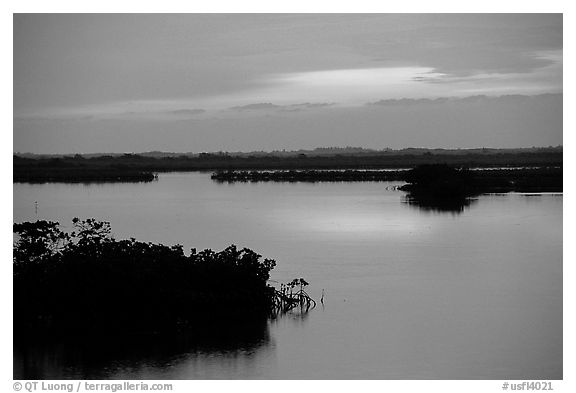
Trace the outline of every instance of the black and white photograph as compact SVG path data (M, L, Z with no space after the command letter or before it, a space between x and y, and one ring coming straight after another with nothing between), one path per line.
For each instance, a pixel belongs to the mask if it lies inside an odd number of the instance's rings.
M15 390L41 391L40 385L64 391L67 381L137 381L140 390L149 380L498 380L491 390L558 390L566 375L563 362L563 13L13 13L12 217L12 375ZM36 390L24 389L26 381L41 381ZM73 385L73 391L89 391L89 384Z

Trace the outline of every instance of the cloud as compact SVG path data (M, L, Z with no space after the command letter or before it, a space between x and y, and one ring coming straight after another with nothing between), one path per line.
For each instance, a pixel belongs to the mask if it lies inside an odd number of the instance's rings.
M240 106L231 107L230 109L238 111L258 111L265 110L278 109L279 107L280 106L270 103L253 103L255 104L251 104Z
M295 104L289 105L282 107L282 111L289 112L296 112L321 108L330 107L336 105L335 103L302 103L300 104Z
M562 92L562 50L556 51L536 52L525 54L529 58L540 60L539 67L520 72L501 72L471 71L465 74L455 74L443 73L432 67L412 65L372 68L334 69L266 75L261 76L252 82L253 88L217 97L212 97L213 103L220 101L222 104L230 102L245 104L232 106L231 109L238 111L264 111L277 110L294 111L312 108L307 106L298 107L296 103L304 101L323 102L337 102L343 105L356 106L382 99L434 99L438 97L456 96L487 95L497 96L512 94L532 95ZM263 101L253 104L255 96Z
M399 99L384 99L374 102L370 102L365 105L369 106L392 106L413 105L436 104L441 104L446 102L451 99L455 99L456 98L440 97L439 98L429 99L428 98L414 99L405 98Z
M265 112L296 112L321 108L327 107L335 105L334 103L327 103L323 102L313 103L306 102L304 103L291 104L285 105L281 105L269 103L258 103L250 104L239 106L231 107L230 109L235 111L244 112L248 111Z
M177 117L165 115L152 121L147 118L116 118L103 121L87 121L81 124L70 122L26 122L14 121L14 150L44 153L147 151L153 150L174 151L243 151L312 148L319 146L358 146L374 148L437 147L520 147L558 145L562 143L562 94L546 94L534 96L509 95L500 97L480 96L465 98L451 97L439 101L418 99L389 101L379 105L364 105L356 107L337 105L328 108L286 114L280 109L259 112L209 111L206 116L181 121Z
M198 115L206 113L206 110L202 109L178 109L174 110L170 110L165 113L181 116L191 116Z
M115 103L125 100L139 101L173 99L180 102L165 111L187 108L223 109L258 102L286 105L301 102L365 102L385 98L412 98L448 95L536 93L558 89L561 71L545 80L532 78L523 85L525 77L557 62L562 50L562 14L315 14L279 15L275 14L201 15L28 15L16 15L14 22L14 113L22 114L58 106L66 107ZM436 74L411 72L415 69L428 70ZM394 74L399 84L388 83Z
M525 57L533 60L539 65L527 70L491 72L484 71L470 72L464 75L446 73L424 74L413 79L421 83L433 91L451 89L458 95L469 95L488 94L493 95L557 93L562 91L563 54L561 49L556 50L538 51L526 53Z
M498 102L502 103L509 102L524 102L547 99L548 98L562 98L562 93L546 93L544 94L533 95L511 94L497 96L479 95L460 97L441 97L430 99L431 98L410 99L406 98L400 99L383 99L378 101L366 103L366 106L371 107L387 107L410 106L425 106L432 105L455 104L475 104L493 102Z

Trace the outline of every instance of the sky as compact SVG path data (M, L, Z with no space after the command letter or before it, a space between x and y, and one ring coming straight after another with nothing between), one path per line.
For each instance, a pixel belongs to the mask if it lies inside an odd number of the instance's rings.
M137 152L157 150L176 152L286 150L324 146L358 146L370 148L440 147L449 148L554 146L562 144L562 14L133 14L15 14L14 19L14 113L13 148L15 152L54 153Z

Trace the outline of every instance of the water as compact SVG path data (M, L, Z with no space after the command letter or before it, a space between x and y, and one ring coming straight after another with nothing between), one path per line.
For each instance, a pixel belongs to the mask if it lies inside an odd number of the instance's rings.
M157 183L84 185L74 184L14 185L14 222L41 219L57 220L69 228L73 217L109 220L116 238L134 237L141 240L220 250L232 243L252 249L278 262L271 279L284 282L301 276L311 283L309 293L318 300L325 289L325 304L304 315L289 315L241 333L232 325L227 329L238 336L226 342L193 341L175 338L165 343L136 337L130 342L65 342L48 345L30 344L16 346L14 357L14 378L240 379L562 379L562 195L483 195L461 210L437 210L406 203L403 192L393 190L394 183L259 183L217 184L205 173L161 174Z

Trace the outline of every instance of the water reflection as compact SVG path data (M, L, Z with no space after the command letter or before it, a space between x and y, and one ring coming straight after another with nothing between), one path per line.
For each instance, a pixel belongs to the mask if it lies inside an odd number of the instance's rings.
M190 345L163 356L146 347L152 345L145 341L140 345L147 350L139 361L125 350L123 356L106 354L112 348L91 348L105 360L95 361L79 350L53 348L34 353L31 344L15 352L15 376L27 370L30 375L69 378L86 376L137 379L506 379L562 379L562 196L483 195L451 213L434 205L427 211L423 205L402 203L406 194L393 190L402 183L240 183L220 185L210 180L209 174L187 173L162 173L157 182L87 186L59 184L14 185L14 222L35 220L34 201L39 201L38 218L69 223L74 216L111 220L117 239L135 237L142 240L202 248L223 249L232 241L278 260L272 278L281 282L303 275L314 288L310 294L319 301L322 288L326 288L325 311L318 307L302 320L290 315L269 322L258 340L230 347Z
M295 308L281 315L274 316L271 320L274 323L278 323L281 319L285 320L289 320L299 325L304 324L308 318L313 308L308 309L305 307L295 307ZM322 303L322 309L324 306Z
M166 372L175 372L184 367L189 378L192 372L191 365L211 358L226 359L235 364L243 364L247 367L268 350L273 343L270 337L268 321L264 319L255 323L239 325L231 321L230 325L207 330L198 331L192 334L154 335L140 335L105 337L86 336L47 339L31 338L14 339L14 379L97 379L124 378L153 379ZM157 375L150 370L156 370Z
M427 212L461 214L471 206L477 202L477 198L462 197L458 196L452 197L439 197L420 195L415 195L410 193L404 197L404 203L423 211Z

